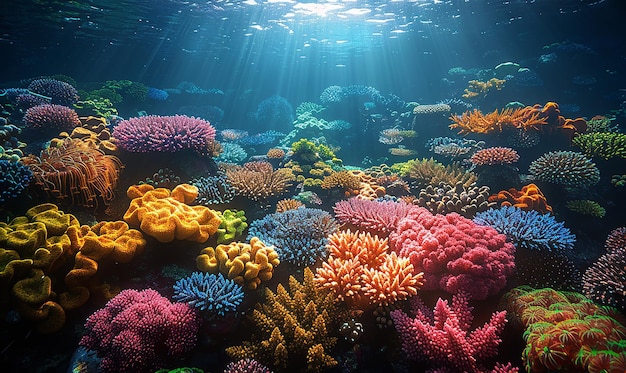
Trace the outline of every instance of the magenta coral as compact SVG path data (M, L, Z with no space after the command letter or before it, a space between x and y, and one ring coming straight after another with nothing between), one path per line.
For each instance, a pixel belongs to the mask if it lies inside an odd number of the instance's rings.
M81 123L77 114L74 110L66 106L51 104L45 104L32 107L27 110L23 118L23 121L27 128L39 128L59 130L70 130L75 127L80 125Z
M434 365L436 371L471 372L487 372L480 362L497 355L498 346L501 342L500 335L506 323L506 311L494 312L489 321L479 328L469 331L473 320L472 309L468 304L468 296L463 293L458 293L453 296L451 307L446 300L439 298L433 311L428 310L418 297L411 298L411 308L416 317L410 316L401 310L394 310L390 314L402 342L402 347L408 358L415 360L426 358Z
M386 201L382 202L371 200L356 198L337 202L333 208L336 217L340 222L354 226L359 230L366 231L381 237L388 237L390 233L395 230L399 221L406 216L413 206L402 202Z
M101 360L100 368L104 372L152 372L164 366L169 359L178 359L196 346L196 336L200 322L198 316L190 305L183 303L172 303L153 289L148 289L143 291L125 290L109 301L106 306L89 316L85 324L86 331L80 342L81 346L96 351Z
M208 121L198 118L181 115L171 116L161 116L151 115L142 117L136 117L121 121L113 130L113 137L117 140L120 147L131 152L176 152L186 149L190 149L200 152L206 151L208 144L215 140L216 130Z
M519 155L516 150L506 147L492 147L490 148L482 149L473 154L469 161L476 166L491 165L496 165L511 164L517 162L519 159Z
M246 359L241 359L235 362L232 362L227 365L223 373L268 373L272 372L268 368L257 361L257 360L249 358L244 358Z
M416 272L424 272L425 284L423 289L430 290L440 289L454 294L460 291L466 291L472 299L484 299L499 292L506 284L507 277L513 273L515 246L506 240L506 236L487 226L481 226L455 213L444 215L434 215L424 208L415 207L398 224L396 231L390 234L390 245L401 256L409 257Z

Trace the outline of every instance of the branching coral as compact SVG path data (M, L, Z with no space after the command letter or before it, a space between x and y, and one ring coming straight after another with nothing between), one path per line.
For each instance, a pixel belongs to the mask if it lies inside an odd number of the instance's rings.
M406 299L416 294L418 289L422 286L423 273L414 273L413 267L408 258L399 258L395 252L389 253L387 238L381 239L368 233L348 231L337 232L329 236L328 250L330 255L318 270L315 279L318 286L331 289L338 299L358 309L367 309L374 306L387 306L397 301Z
M317 288L315 284L312 271L305 267L303 281L299 282L291 275L289 279L289 292L280 283L275 292L265 288L265 302L257 305L251 315L251 320L255 327L255 333L250 341L244 341L242 345L229 347L225 350L230 356L236 359L248 358L255 359L278 371L294 371L299 366L308 371L319 372L337 365L337 362L329 353L336 343L337 338L331 332L337 329L341 314L334 301L334 296L330 291Z
M591 133L579 134L573 138L572 143L580 148L583 153L588 157L600 157L606 160L613 158L626 158L626 134L614 132L593 132Z
M260 161L255 162L249 162L241 166L234 167L226 171L226 175L229 183L236 191L238 194L254 201L264 201L271 197L280 195L286 192L293 182L294 176L290 169L285 168L281 168L274 170L272 165L268 162Z

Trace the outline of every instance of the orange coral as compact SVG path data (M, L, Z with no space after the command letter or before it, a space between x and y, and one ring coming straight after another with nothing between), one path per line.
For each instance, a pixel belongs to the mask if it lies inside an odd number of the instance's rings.
M305 206L303 203L298 200L292 199L284 199L279 201L278 200L276 207L276 212L284 212L284 211L297 209Z
M202 250L196 261L198 269L202 271L213 273L221 272L240 285L245 286L251 289L256 289L262 281L267 281L271 279L273 275L274 269L279 263L278 255L272 246L267 246L257 237L251 237L250 243L238 242L234 242L227 245L223 244L219 245L215 248L209 247Z
M387 238L381 239L368 233L352 232L348 230L334 233L330 236L328 245L329 257L322 267L317 269L315 280L318 285L332 290L339 300L345 301L353 307L363 309L375 306L387 306L399 300L406 299L416 294L418 289L423 285L423 273L415 274L408 258L399 258L395 252L389 254Z
M285 153L286 154L284 150L279 148L272 148L268 150L266 154L268 158L273 159L281 159L285 157Z
M545 197L537 185L532 183L523 187L519 192L516 188L511 188L508 190L503 190L487 198L489 202L496 202L502 206L514 206L526 211L535 210L543 214L552 213L552 207L548 205Z
M63 132L60 133L58 138L53 138L50 142L50 147L57 147L62 146L65 141L69 138L82 140L88 147L100 150L107 154L110 154L118 150L115 141L112 137L110 132L107 127L107 123L105 118L101 117L87 116L89 117L80 117L81 126L75 127L71 133Z
M359 178L360 182L357 196L355 197L372 200L384 196L386 192L385 188L377 184L376 178L368 174L361 170L351 170L347 172Z
M337 171L323 178L321 185L322 189L330 189L338 187L346 191L346 193L353 194L358 194L358 190L360 189L361 183L360 177L359 177L348 171Z
M254 201L262 201L272 196L276 196L284 193L291 186L292 182L295 178L290 169L282 168L275 170L269 162L259 161L255 162L249 162L241 166L237 166L227 170L226 175L230 184L241 195Z
M97 205L99 197L107 205L114 197L114 191L122 164L117 157L110 155L105 155L102 151L92 148L86 143L79 139L66 138L62 143L58 143L56 147L50 147L42 151L39 157L31 155L22 158L21 161L31 169L36 184L55 199L63 200L69 197L72 204L90 207Z
M480 97L483 98L492 90L501 90L507 80L503 80L495 78L492 78L487 81L472 80L468 82L468 87L464 91L465 93L461 96L464 98L472 99Z
M128 197L132 199L129 207L124 216L124 220L133 226L138 226L145 233L155 238L161 242L170 242L174 240L189 240L199 242L206 242L210 236L216 232L221 222L216 213L204 206L191 206L187 204L194 201L197 196L198 190L195 186L184 184L179 185L171 191L164 188L155 188L148 184L130 186L127 191Z

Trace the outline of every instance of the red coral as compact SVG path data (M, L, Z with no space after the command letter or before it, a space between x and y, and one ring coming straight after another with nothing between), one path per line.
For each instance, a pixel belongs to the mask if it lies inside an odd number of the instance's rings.
M482 149L473 154L469 161L476 166L493 165L513 164L519 160L519 154L514 149L505 147L492 147L490 148Z
M452 293L463 291L468 293L472 299L484 299L488 296L497 294L506 284L506 278L514 272L514 245L506 241L506 237L490 227L478 225L472 221L455 213L444 215L434 215L424 208L414 208L398 224L396 231L390 234L390 245L402 256L409 257L416 272L424 271L425 283L424 289L431 290L440 289Z
M100 367L103 372L152 372L164 365L167 359L177 359L195 347L197 333L200 321L193 308L185 303L172 303L154 290L148 289L143 291L125 290L109 301L105 307L97 311L88 318L85 325L86 331L80 342L81 346L97 351L98 356L102 358Z
M475 372L486 372L480 362L496 355L498 346L501 341L499 336L506 324L506 311L495 312L487 323L473 331L469 330L473 320L472 309L468 304L468 296L462 292L454 295L451 307L446 300L439 298L433 311L432 315L418 297L411 298L411 307L416 317L411 317L401 310L394 310L390 314L402 342L402 348L410 359L419 359L425 357L430 361L440 370Z

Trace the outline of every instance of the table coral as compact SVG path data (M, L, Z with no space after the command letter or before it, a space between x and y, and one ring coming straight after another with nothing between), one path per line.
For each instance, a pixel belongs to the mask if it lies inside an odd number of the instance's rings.
M124 220L133 226L138 226L145 233L155 238L160 242L170 242L174 240L189 240L203 243L216 232L221 222L216 213L204 206L188 206L196 199L198 191L197 187L183 183L172 190L161 188L156 189L148 184L130 186L126 192L131 201L130 205L124 216Z
M208 247L202 250L196 260L197 266L199 270L214 273L221 273L232 279L238 284L246 287L250 289L255 289L260 285L261 281L267 281L271 279L273 275L274 269L280 262L278 255L272 246L267 246L257 237L252 237L249 243L241 242L233 242L229 244L222 244L215 247Z

